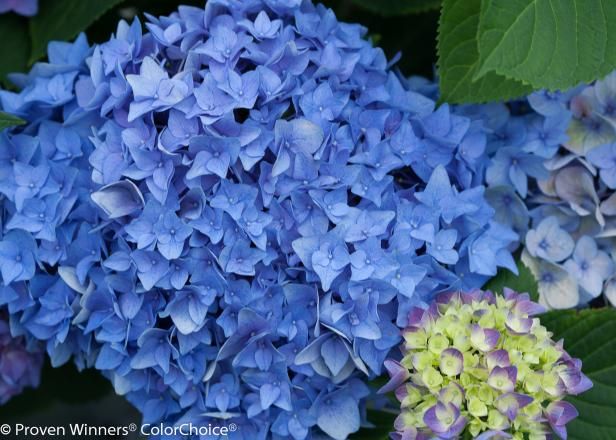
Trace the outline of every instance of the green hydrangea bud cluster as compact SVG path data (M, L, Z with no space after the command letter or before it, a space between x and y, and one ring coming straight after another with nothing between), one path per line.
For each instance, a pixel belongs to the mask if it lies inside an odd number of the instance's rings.
M391 379L381 392L394 390L401 405L401 412L395 423L396 431L393 437L401 440L442 438L451 439L465 435L484 440L489 438L544 439L556 434L566 439L566 424L578 415L572 404L563 400L567 395L583 393L593 385L581 371L581 361L570 357L563 349L562 341L554 343L552 336L535 315L543 311L541 306L531 301L526 293L521 295L506 288L503 296L496 296L488 291L476 291L443 295L427 310L416 308L409 313L408 326L403 333L404 339L403 356L400 362L389 360L385 362Z

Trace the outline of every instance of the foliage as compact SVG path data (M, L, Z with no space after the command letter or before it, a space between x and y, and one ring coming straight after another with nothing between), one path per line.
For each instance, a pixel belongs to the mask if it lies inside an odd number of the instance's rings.
M542 316L542 322L554 335L554 339L564 339L564 347L571 355L582 360L584 373L590 378L594 385L592 389L581 395L568 398L579 411L579 417L570 423L568 427L569 440L595 440L616 438L616 395L613 390L616 385L616 310L611 308L591 309L579 311L572 310L551 312Z
M29 23L29 29L31 45L31 51L29 59L31 65L46 54L47 42L54 40L66 41L72 39L80 32L86 28L104 13L123 0L54 0L41 2L41 8L39 12Z
M515 98L528 94L532 88L518 81L506 78L493 72L486 73L482 78L472 81L480 66L479 61L480 57L476 38L479 24L481 0L444 0L439 26L438 49L439 56L438 65L442 100L449 102L484 102Z
M616 53L614 42L616 35L616 9L613 0L578 0L566 2L547 0L472 0L466 1L444 0L439 33L439 65L443 100L451 102L482 102L499 99L510 99L526 94L532 89L564 90L583 82L588 82L604 76L616 67Z
M28 66L45 56L48 43L53 40L65 41L72 39L80 32L86 29L102 15L114 6L122 2L122 0L42 0L40 4L40 9L36 15L29 19L12 14L5 14L0 16L0 28L2 35L0 42L0 57L2 61L0 68L0 80L4 81L7 74L26 70Z
M10 127L17 126L21 125L25 123L25 121L17 117L5 112L0 111L0 131Z

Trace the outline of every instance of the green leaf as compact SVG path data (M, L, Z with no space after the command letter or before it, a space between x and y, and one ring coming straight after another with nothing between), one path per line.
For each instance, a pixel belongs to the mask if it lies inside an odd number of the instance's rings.
M352 0L353 2L366 9L383 16L392 16L419 13L431 10L438 9L441 3L441 0L367 0Z
M475 79L494 73L530 84L535 88L559 89L564 90L583 82L589 82L607 74L616 68L616 47L614 43L616 31L616 0L483 0L478 35L480 59L480 67L474 75Z
M538 301L539 297L537 280L528 267L519 259L516 264L518 269L518 275L506 269L499 270L496 276L491 279L484 285L484 289L503 294L502 293L504 288L507 287L521 293L527 292L534 301Z
M397 415L390 412L372 410L368 410L367 418L369 422L376 426L373 428L364 428L349 437L350 440L385 440L389 439L389 433L394 431L394 421Z
M532 91L531 87L515 80L508 79L493 72L488 73L474 82L473 78L479 66L479 56L478 43L476 38L481 7L481 0L444 0L439 26L438 47L438 66L442 101L453 103L476 102L474 103L511 99L526 95Z
M582 370L593 381L594 387L585 393L568 399L579 410L579 417L567 425L569 440L606 440L616 439L616 309L612 308L598 309L556 311L545 314L541 317L541 323L554 333L554 340L564 339L564 347L570 355L582 359Z
M0 15L0 80L7 85L6 78L7 73L20 72L25 71L27 67L28 55L30 52L30 42L27 34L24 30L27 26L27 20L13 13Z
M29 62L32 63L45 56L48 43L53 40L70 41L112 7L118 4L123 0L47 0L40 3L39 13L30 21L30 35L32 46Z
M0 111L0 131L13 126L16 126L25 124L25 121L17 117L7 113L3 112Z

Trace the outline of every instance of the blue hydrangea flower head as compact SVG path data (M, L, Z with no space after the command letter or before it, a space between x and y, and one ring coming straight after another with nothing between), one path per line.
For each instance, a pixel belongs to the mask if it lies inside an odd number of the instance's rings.
M339 22L331 10L306 0L210 0L204 8L182 7L167 17L148 17L144 32L140 22L121 22L111 39L91 48L85 39L49 45L49 63L36 65L28 75L14 76L19 92L0 91L0 106L29 122L0 136L0 193L4 198L0 261L3 287L13 289L6 305L28 340L43 340L54 365L73 359L79 366L94 366L151 421L212 423L233 418L240 439L347 437L363 423L368 380L381 374L384 360L398 344L411 307L428 304L439 291L479 286L500 267L515 269L511 253L525 228L497 222L483 184L491 150L490 143L502 127L464 107L437 106L433 96L393 71L382 51L367 40L364 27ZM504 158L513 171L507 176L521 195L528 178L542 177L535 164L560 140L554 124L540 120L533 146Z

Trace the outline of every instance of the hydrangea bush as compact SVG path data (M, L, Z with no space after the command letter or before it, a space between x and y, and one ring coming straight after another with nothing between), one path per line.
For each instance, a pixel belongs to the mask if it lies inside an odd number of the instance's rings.
M615 298L613 237L614 217L611 103L612 79L562 94L536 93L525 100L504 104L437 106L438 86L421 78L405 79L358 25L339 22L331 10L307 0L209 0L205 8L182 6L168 17L148 16L145 34L139 20L120 23L109 41L91 47L83 34L73 43L53 42L48 47L48 62L36 64L29 73L11 76L19 91L0 91L0 108L27 121L26 125L0 133L0 304L9 311L11 333L33 351L43 343L54 367L72 359L79 368L95 367L143 413L144 422L203 424L232 419L239 427L232 438L346 438L365 421L367 381L379 376L401 340L400 330L414 325L418 308L434 313L433 300L439 293L479 288L502 267L516 272L512 252L524 243L523 259L539 279L542 304L552 308L575 307L602 293ZM446 402L431 411L429 429L441 436L456 434L460 424L439 433L444 418L465 419L474 434L487 426L471 418L454 398L456 387L448 387ZM535 407L517 394L484 402L497 431ZM528 300L477 295L455 297L460 310L475 301L502 318L502 307L530 307ZM571 408L556 402L540 421L529 415L539 431L549 419L557 432L567 422L556 414ZM515 315L517 325L533 324L511 340L548 336L531 318ZM548 357L552 368L579 363ZM474 379L486 376L494 368L481 364ZM511 363L498 368L521 368L512 353ZM437 403L427 396L421 411ZM551 354L565 352L547 342ZM506 315L497 329L505 333ZM538 347L526 347L531 358ZM545 395L535 389L530 399Z
M500 438L550 438L553 433L565 440L567 436L565 425L578 415L575 407L563 399L568 395L576 395L589 389L593 385L581 371L581 361L570 357L563 348L562 341L553 342L550 334L534 315L540 313L544 308L529 300L528 294L519 294L505 288L504 296L495 296L490 292L477 290L466 293L444 294L428 309L414 308L410 313L408 326L404 331L403 357L401 363L391 360L385 362L392 379L381 391L394 390L402 409L395 423L398 439L445 439L458 438L465 434L477 439Z
M411 306L428 304L437 292L479 286L501 266L516 270L509 250L519 236L495 220L477 173L488 135L480 122L445 105L439 106L390 69L382 51L366 41L363 27L338 22L331 10L303 1L256 0L246 1L211 0L204 9L185 7L168 17L150 17L143 35L140 22L122 23L107 43L91 48L82 35L75 43L51 43L48 63L37 64L29 74L12 76L20 92L0 92L2 109L27 119L29 125L2 135L1 186L5 221L0 245L1 301L9 306L14 334L44 341L54 366L73 358L79 367L95 366L143 413L145 421L190 421L197 423L231 418L240 425L237 438L307 438L320 431L334 438L343 438L360 427L366 379L379 374L384 359L398 343Z

